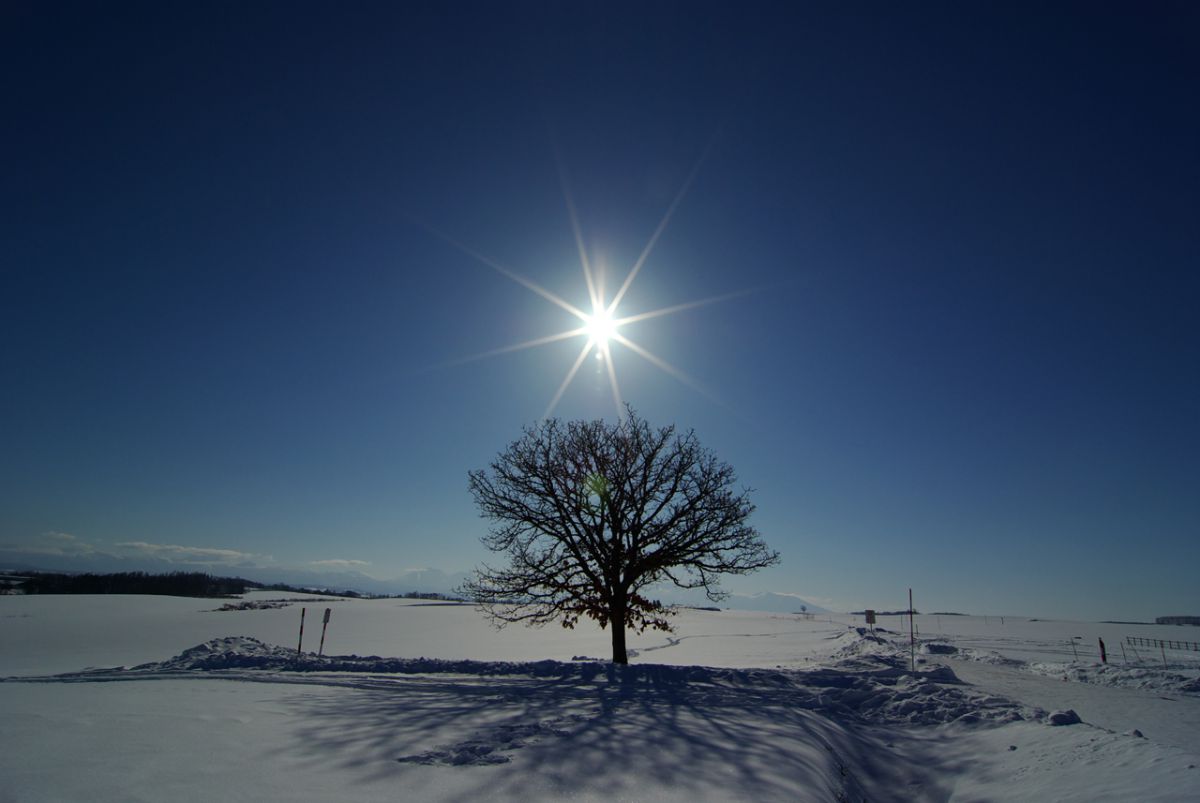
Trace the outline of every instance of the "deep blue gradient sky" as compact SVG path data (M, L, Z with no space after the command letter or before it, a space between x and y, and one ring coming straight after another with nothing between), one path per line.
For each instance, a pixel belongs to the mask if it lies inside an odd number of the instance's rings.
M622 331L710 391L706 396L617 344L613 358L623 397L652 422L691 428L755 490L757 527L783 557L781 567L727 584L733 591L791 591L833 608L901 606L911 585L921 609L1093 618L1200 613L1200 282L1199 15L1192 4L880 5L605 4L353 5L347 8L258 3L51 6L17 2L0 16L5 156L0 301L0 562L115 555L239 565L355 568L383 578L415 566L464 571L486 557L465 479L541 416L582 345L578 339L474 361L462 358L577 326L572 316L431 232L429 226L584 308L588 298L556 164L565 168L589 256L607 270L608 293L624 278L698 161L708 153L619 310L625 315L745 290L745 295L628 326ZM615 417L604 363L589 358L554 412L569 418Z

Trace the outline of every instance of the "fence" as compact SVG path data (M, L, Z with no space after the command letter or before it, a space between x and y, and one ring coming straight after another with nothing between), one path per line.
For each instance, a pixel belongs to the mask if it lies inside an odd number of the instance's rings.
M1141 666L1142 660L1141 656L1137 651L1138 646L1154 648L1158 647L1164 670L1169 668L1165 649L1170 649L1174 651L1200 652L1200 643L1184 641L1127 636L1125 642L1133 650L1137 660L1137 664Z
M1200 643L1193 642L1126 636L1126 643L1135 646L1157 647L1161 649L1168 649L1200 652Z

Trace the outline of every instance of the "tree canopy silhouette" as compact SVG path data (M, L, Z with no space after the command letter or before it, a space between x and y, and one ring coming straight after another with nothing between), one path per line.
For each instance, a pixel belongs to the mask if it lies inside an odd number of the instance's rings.
M567 628L588 616L604 627L612 624L613 663L627 664L625 628L670 630L671 608L647 596L652 585L668 582L685 589L703 589L714 602L728 596L717 584L722 574L743 574L778 563L778 553L770 550L747 521L754 509L747 489L736 490L734 470L700 445L692 430L680 435L673 426L652 428L631 409L621 422L548 420L529 428L484 470L470 472L469 487L482 516L494 523L483 545L509 559L506 568L480 567L461 589L501 624L513 622L540 624L558 620Z

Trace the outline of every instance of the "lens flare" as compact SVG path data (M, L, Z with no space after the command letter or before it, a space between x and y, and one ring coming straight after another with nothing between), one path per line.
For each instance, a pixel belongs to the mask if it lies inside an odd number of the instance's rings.
M579 319L580 325L572 329L474 355L454 362L459 363L490 357L582 336L586 341L543 414L543 419L550 416L577 374L587 355L592 352L605 366L618 417L623 418L625 414L613 359L613 347L618 344L718 404L720 400L681 370L630 339L626 332L618 331L622 325L672 314L753 292L743 291L683 303L625 317L618 317L617 310L692 184L712 145L710 142L656 227L650 239L611 300L605 300L602 265L597 272L588 258L578 214L561 157L556 153L559 177L575 242L579 255L592 312L588 313L522 275L421 221L414 221L454 247L542 297Z

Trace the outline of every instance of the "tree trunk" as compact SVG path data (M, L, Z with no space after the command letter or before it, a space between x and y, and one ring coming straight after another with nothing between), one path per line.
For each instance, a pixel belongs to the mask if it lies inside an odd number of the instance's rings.
M625 635L625 600L613 601L610 623L612 633L613 663L623 665L628 664Z

